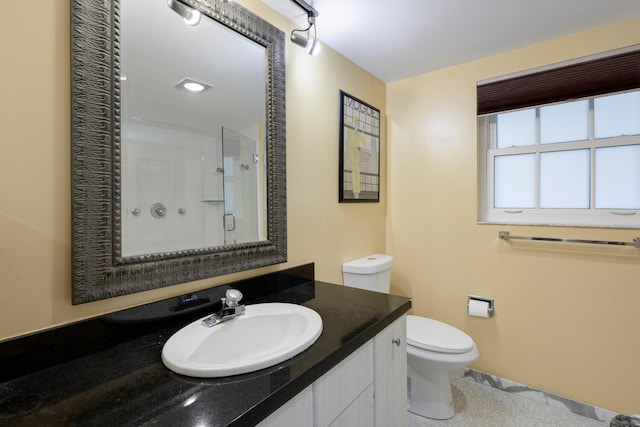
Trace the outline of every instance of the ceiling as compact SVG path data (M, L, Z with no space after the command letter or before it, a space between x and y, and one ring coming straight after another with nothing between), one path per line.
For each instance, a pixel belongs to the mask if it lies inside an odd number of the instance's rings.
M121 0L120 51L120 66L126 80L121 81L122 103L122 114L128 125L133 122L144 124L145 133L151 138L150 128L171 126L173 131L185 133L202 132L206 135L221 137L222 127L245 133L265 118L265 52L264 47L209 19L203 19L197 26L186 25L181 17L167 6L167 0ZM178 83L186 78L211 86L208 90L196 93L181 89Z
M549 40L640 15L640 0L381 0L307 0L319 13L317 20L318 39L387 83ZM268 5L300 26L305 26L306 14L290 0L262 0Z

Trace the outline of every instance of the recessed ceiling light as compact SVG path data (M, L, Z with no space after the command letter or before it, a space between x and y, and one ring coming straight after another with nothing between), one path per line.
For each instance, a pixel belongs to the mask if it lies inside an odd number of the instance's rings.
M212 85L211 85L194 80L190 78L184 78L176 84L177 89L185 90L192 93L200 93L212 88Z

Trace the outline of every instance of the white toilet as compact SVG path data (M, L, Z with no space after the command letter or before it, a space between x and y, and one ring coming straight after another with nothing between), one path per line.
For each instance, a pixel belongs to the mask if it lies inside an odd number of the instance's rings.
M407 362L409 411L427 417L437 419L447 419L455 416L449 377L450 370L467 366L479 357L479 352L474 342L467 334L448 324L424 317L407 315ZM387 293L390 289L390 271L394 260L390 255L375 254L343 264L343 277L345 286Z

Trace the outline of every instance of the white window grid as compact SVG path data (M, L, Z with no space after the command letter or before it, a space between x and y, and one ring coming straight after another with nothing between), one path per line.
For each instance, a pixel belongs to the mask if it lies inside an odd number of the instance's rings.
M595 207L595 160L597 148L640 145L640 135L624 135L606 138L595 138L594 102L597 97L587 98L589 102L589 138L584 140L542 144L540 136L540 108L553 104L522 108L521 110L535 109L535 145L497 148L497 113L484 116L479 121L479 183L479 223L498 224L599 227L624 228L640 228L640 210L626 209L604 209ZM589 208L570 209L554 208L540 208L540 155L544 153L575 150L588 149L590 153L590 199ZM536 159L535 176L535 208L497 208L493 207L494 195L494 161L497 156L513 155L534 154Z

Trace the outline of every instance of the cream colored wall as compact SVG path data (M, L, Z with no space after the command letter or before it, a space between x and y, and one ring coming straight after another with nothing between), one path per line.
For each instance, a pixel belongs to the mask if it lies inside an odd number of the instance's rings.
M3 41L2 53L0 111L2 146L0 163L0 339L14 336L238 279L312 261L316 263L316 275L319 280L341 283L341 264L345 261L385 249L385 200L378 204L338 204L338 144L339 88L380 108L383 116L386 96L384 83L325 47L322 56L310 57L287 40L287 88L288 263L247 272L76 306L71 306L70 237L71 233L70 166L70 0L36 0L26 15L20 2L6 2L0 15L0 37ZM260 0L237 1L285 31L287 39L292 24L271 10Z
M477 225L476 81L634 44L640 43L640 18L389 84L387 89L388 159L388 192L387 249L396 259L392 275L393 291L413 298L413 313L445 321L464 330L473 337L482 355L473 368L568 397L624 413L640 413L638 357L640 350L637 329L640 324L640 253L636 248L583 247L540 243L508 243L498 240L498 230L510 230L513 234L629 241L638 234L638 230L621 230L483 225ZM466 301L469 293L495 298L497 313L493 320L466 316Z

